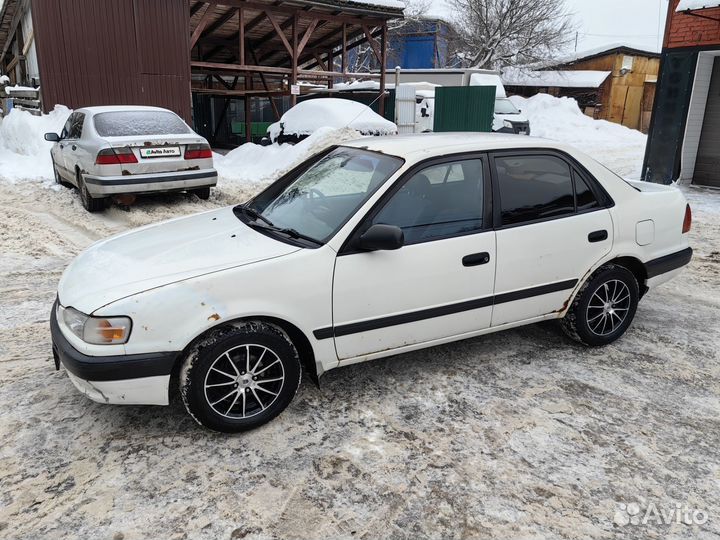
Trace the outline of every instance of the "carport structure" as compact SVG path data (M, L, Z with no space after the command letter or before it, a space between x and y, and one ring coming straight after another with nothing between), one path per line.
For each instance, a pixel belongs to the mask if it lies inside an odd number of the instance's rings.
M387 21L402 17L403 5L393 0L234 0L196 1L190 0L190 50L193 93L224 98L224 109L214 120L216 133L232 98L243 98L245 103L245 135L248 140L252 132L251 119L251 99L268 97L276 121L281 113L276 100L291 94L290 104L295 105L300 83L307 83L332 86L334 82L358 77L379 79L379 110L384 114L385 98L385 73L354 73L350 71L350 57L358 46L368 46L380 65L385 65L387 50Z

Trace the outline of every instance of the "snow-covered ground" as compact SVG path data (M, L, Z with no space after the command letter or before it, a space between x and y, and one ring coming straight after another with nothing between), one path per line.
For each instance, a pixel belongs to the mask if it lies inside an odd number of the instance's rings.
M285 538L530 538L717 538L720 534L720 497L718 464L720 392L720 195L716 190L684 189L694 209L693 260L683 275L644 298L628 334L604 349L584 349L567 340L553 324L542 324L328 372L319 388L304 382L295 401L278 419L252 433L231 437L201 431L176 401L169 407L112 407L91 403L73 388L65 373L53 371L47 318L60 274L71 259L93 241L138 225L244 200L307 154L354 136L354 132L322 130L295 147L244 146L216 160L221 179L209 202L178 194L141 199L128 213L113 207L102 215L84 212L75 192L52 184L47 145L40 137L63 122L62 113L34 120L12 114L0 124L0 484L0 539ZM640 133L578 115L570 102L541 96L518 104L531 118L533 133L570 142L626 176L638 176L646 139ZM679 503L710 516L704 525L623 525L630 502L670 513Z

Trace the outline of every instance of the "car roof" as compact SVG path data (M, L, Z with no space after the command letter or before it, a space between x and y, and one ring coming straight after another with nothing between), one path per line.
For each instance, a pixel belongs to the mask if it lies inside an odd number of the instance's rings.
M343 146L358 147L401 157L410 157L418 159L472 151L489 151L493 150L543 148L557 149L572 153L578 152L568 146L554 141L523 135L492 133L457 132L447 133L426 133L379 137L366 137L343 143Z
M80 112L92 114L96 114L108 112L118 112L141 111L172 112L164 108L151 106L133 105L109 105L107 106L94 106L84 107L76 109L76 112Z

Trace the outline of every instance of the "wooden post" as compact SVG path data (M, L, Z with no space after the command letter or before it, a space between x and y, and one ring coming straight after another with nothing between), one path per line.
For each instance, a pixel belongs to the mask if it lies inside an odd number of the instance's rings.
M246 65L245 50L245 36L244 13L244 8L240 7L238 11L239 17L239 63L242 65Z
M297 13L293 16L292 31L292 49L291 53L292 57L291 62L292 69L290 81L290 86L297 84L298 72L298 55L299 57L298 48L298 17ZM297 103L297 95L291 95L291 106L295 106Z
M380 89L379 114L384 117L385 113L385 82L387 54L387 24L385 21L382 26L381 42L380 75Z
M333 72L335 71L334 66L334 56L332 47L327 51L327 59L328 57L327 63L328 71ZM329 75L328 80L328 89L332 89L334 82L334 77Z
M245 130L246 142L252 142L252 121L251 117L252 113L251 104L251 99L252 99L250 95L246 95L244 98L245 112ZM245 89L252 88L252 75L245 78Z
M342 28L342 40L341 63L341 70L344 76L347 72L348 68L347 63L347 32L346 23L343 23Z

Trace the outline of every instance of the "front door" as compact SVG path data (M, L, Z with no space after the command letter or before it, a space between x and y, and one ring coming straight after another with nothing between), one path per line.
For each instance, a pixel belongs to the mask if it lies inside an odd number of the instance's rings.
M492 326L496 326L525 320L563 310L576 284L587 277L587 272L611 249L613 241L613 223L604 201L606 196L597 183L562 155L542 152L528 153L497 154L493 156L494 172L499 201L496 208L498 224L497 233L497 272Z
M404 231L405 245L396 251L357 252L351 246L341 251L336 260L333 291L333 317L337 356L342 360L477 331L490 326L495 270L495 234L491 228L490 189L486 158L473 156L466 159L446 159L411 171L397 182L356 232L357 236L373 224L381 223L399 226Z

